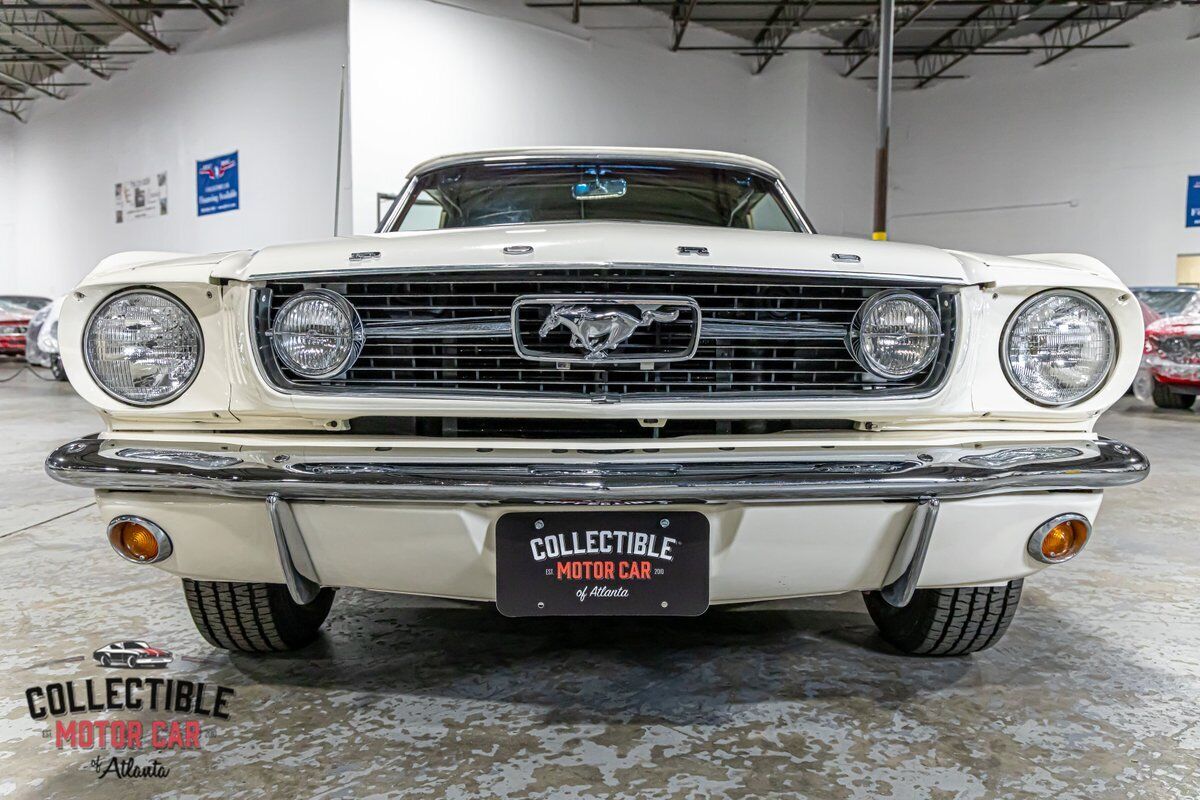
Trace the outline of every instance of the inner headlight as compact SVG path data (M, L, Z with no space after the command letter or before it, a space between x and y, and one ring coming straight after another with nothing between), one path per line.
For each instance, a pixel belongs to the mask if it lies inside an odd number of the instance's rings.
M361 350L363 342L362 324L357 312L343 296L329 290L318 289L303 292L291 298L282 306L271 327L271 344L276 357L287 367L303 377L318 379L334 377L349 368Z
M911 291L896 290L880 292L869 298L856 315L851 334L854 354L861 365L878 376L889 379L903 379L913 376L929 366L937 355L941 334L941 324L937 313L927 301Z
M147 406L166 403L182 394L195 378L202 360L203 346L199 324L190 310L174 297L160 291L139 289L118 293L107 299L94 311L84 330L84 357L89 372L98 385L115 398L134 405Z
M1009 380L1022 395L1036 403L1055 406L1071 404L1088 398L1100 388L1115 362L1116 348L1113 325L1108 314L1099 303L1087 295L1072 290L1052 290L1034 296L1023 303L1009 320L1003 340L1002 362Z

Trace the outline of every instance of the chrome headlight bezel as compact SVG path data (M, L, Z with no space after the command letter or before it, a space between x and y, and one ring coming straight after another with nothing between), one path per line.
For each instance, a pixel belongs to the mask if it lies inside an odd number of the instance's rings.
M357 310L349 300L337 292L322 288L301 291L287 300L275 315L268 332L272 354L279 364L302 378L312 380L322 380L336 378L350 369L359 357L365 342L363 323ZM348 324L350 339L346 353L336 366L319 373L315 373L304 370L281 343L281 339L277 331L277 326L290 310L300 303L317 297L328 302L340 311L346 318Z
M930 367L937 359L942 349L941 340L945 334L941 317L934 305L918 294L907 289L887 289L871 295L860 307L854 316L849 334L851 354L861 367L871 374L889 381L906 380L919 374ZM935 331L935 343L922 358L915 367L903 372L888 370L870 357L863 347L863 338L861 334L864 320L873 309L884 302L900 298L914 304L931 323Z
M203 331L195 314L186 302L170 292L152 287L141 286L122 289L107 296L93 309L83 327L80 345L82 357L92 382L108 396L124 405L147 408L165 405L178 399L194 384L203 367L206 351ZM196 361L188 378L169 394L149 401L129 398L112 389L101 380L94 364L88 343L95 324L101 313L117 301L131 295L150 295L159 297L182 310L184 320L195 337L197 345Z
M1004 374L1009 383L1020 396L1029 402L1044 408L1068 408L1085 402L1098 394L1106 386L1119 359L1120 342L1115 321L1107 308L1099 300L1079 290L1064 288L1042 290L1030 296L1020 303L1007 319L1000 338L999 357ZM1051 297L1071 297L1099 312L1105 323L1109 344L1107 362L1099 373L1100 377L1088 391L1080 396L1057 402L1047 400L1034 394L1023 385L1013 373L1010 362L1011 338L1015 327L1022 315L1035 305Z

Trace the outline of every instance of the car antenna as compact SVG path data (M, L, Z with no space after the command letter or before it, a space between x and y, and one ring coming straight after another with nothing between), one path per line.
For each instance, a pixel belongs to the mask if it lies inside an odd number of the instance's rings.
M342 161L345 107L346 81L346 65L342 64L340 76L339 113L337 148L333 235L336 239L339 233L341 190L342 170Z

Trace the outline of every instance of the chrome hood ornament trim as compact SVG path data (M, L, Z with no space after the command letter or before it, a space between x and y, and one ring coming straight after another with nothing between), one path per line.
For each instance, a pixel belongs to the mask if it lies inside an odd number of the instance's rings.
M638 328L649 326L656 322L672 322L678 319L680 310L660 311L657 306L639 305L640 319L619 310L593 310L587 305L558 304L554 306L539 331L539 338L544 338L555 328L561 326L571 331L571 347L587 350L586 361L606 361L610 353L628 341Z
M700 333L700 309L695 299L684 297L549 295L520 297L513 303L512 324L514 341L519 355L529 360L600 365L605 364L638 363L648 365L691 358L697 350ZM631 341L639 331L653 332L653 336L638 342Z

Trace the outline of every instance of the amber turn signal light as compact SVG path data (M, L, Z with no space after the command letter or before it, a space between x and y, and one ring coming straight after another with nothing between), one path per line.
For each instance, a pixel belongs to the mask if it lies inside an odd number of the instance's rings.
M1090 535L1091 526L1086 517L1078 514L1064 514L1046 521L1035 530L1029 539L1027 549L1031 556L1044 563L1060 563L1071 559L1083 549Z
M163 529L151 521L135 516L123 515L112 520L108 527L108 537L111 545L120 556L132 562L142 564L159 562L170 556L172 550L171 541Z

